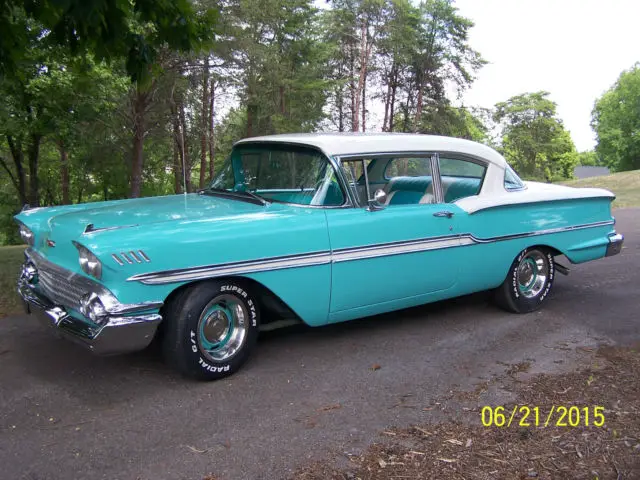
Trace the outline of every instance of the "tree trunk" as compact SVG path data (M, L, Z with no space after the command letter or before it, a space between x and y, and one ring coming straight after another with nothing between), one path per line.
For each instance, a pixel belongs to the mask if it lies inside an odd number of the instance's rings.
M349 84L351 108L351 131L358 131L353 128L354 123L354 116L356 124L357 122L358 112L356 108L356 97L357 97L355 81L355 50L352 43L350 49L350 55L349 59L350 63L350 80Z
M133 101L133 140L131 172L131 183L130 198L138 198L141 194L143 165L144 159L144 139L146 127L146 112L148 104L149 96L148 92L144 91L137 85Z
M390 80L387 86L387 90L385 94L384 95L384 116L382 128L382 131L385 132L389 131L387 126L389 115L389 108L391 96L391 85Z
M28 151L29 173L29 201L31 206L35 207L39 206L39 190L38 167L39 153L41 138L41 136L37 134L31 134L31 140Z
M252 105L247 105L247 137L252 137L253 135L254 119L254 106Z
M280 114L284 117L286 116L286 112L285 93L285 87L280 85L279 90L279 95L280 105L279 110L280 108Z
M359 119L360 113L360 107L361 99L364 93L369 59L372 45L368 37L368 22L364 19L361 27L360 50L360 68L357 88L355 92L355 100L353 116L354 122L352 126L352 131L356 132L360 131Z
M344 132L344 103L343 88L341 85L336 95L336 100L338 112L338 126L339 132Z
M396 96L397 88L397 82L398 74L397 69L394 73L394 76L392 80L392 85L390 105L389 119L388 128L387 132L393 132L394 128L394 112Z
M366 132L366 89L367 75L366 70L364 74L364 79L362 93L362 132Z
M183 183L181 159L180 146L180 133L179 122L177 112L173 106L172 109L172 117L173 139L173 162L174 184L174 190L176 194L182 193L183 189L182 187Z
M61 185L62 197L62 204L65 205L70 204L70 189L68 157L68 153L63 143L61 141L58 145L60 156Z
M199 188L204 188L206 179L207 169L208 134L208 122L209 117L208 113L209 105L209 61L208 57L205 61L205 65L203 73L202 92L201 119L201 130L200 134L201 150L200 167Z
M416 111L413 130L416 132L418 131L421 121L422 112L423 106L423 89L421 84L419 84L417 90Z
M211 82L210 102L209 111L209 175L210 179L213 179L215 171L215 142L216 144L215 130L215 80L212 79Z
M26 188L26 181L23 161L24 157L21 144L15 142L13 136L7 135L7 139L16 170L16 180L18 195L21 207L28 203Z
M186 192L188 193L193 192L191 178L191 165L188 146L187 143L188 134L186 126L186 120L184 104L181 102L179 106L180 123L181 145L184 172Z

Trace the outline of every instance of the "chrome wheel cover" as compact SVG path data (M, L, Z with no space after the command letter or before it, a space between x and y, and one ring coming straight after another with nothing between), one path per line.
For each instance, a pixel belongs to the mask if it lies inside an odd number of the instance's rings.
M247 338L248 326L248 312L242 302L234 295L223 294L216 297L208 303L199 317L198 326L198 346L202 354L213 362L223 362L229 359L239 351Z
M549 277L549 264L544 254L540 251L534 250L526 254L521 260L517 268L517 272L516 277L518 290L525 298L536 298L543 290Z

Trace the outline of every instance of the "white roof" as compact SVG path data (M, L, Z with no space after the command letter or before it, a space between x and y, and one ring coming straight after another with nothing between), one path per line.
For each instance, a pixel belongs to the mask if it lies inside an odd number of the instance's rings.
M273 142L312 146L319 149L329 156L339 156L361 154L407 152L456 152L482 158L504 168L507 163L500 154L491 148L476 142L458 138L431 135L400 133L302 133L298 134L284 134L253 137L240 140L235 144L240 144L256 142Z

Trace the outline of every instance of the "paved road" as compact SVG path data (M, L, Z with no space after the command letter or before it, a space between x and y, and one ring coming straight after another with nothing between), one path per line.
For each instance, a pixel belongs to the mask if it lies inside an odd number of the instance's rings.
M601 342L629 342L640 338L638 323L640 272L640 210L617 210L618 230L626 234L626 247L619 256L573 267L570 277L559 276L552 295L543 311L523 316L507 314L490 305L483 294L320 329L297 328L264 335L253 359L240 373L223 382L195 383L176 376L163 365L156 350L121 357L98 358L43 331L33 318L22 316L0 320L0 479L199 479L210 472L222 479L277 479L285 477L299 464L336 453L357 451L371 441L383 427L428 421L435 412L396 406L408 397L415 405L426 405L453 389L466 389L520 361L531 360L536 372L569 367L572 353L562 346L591 345Z

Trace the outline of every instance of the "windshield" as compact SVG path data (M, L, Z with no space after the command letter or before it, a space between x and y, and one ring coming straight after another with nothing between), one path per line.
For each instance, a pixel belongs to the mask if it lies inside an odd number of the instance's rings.
M260 196L267 200L294 204L320 206L339 206L345 203L344 195L339 185L333 167L322 153L312 149L287 145L263 144L261 145L239 145L232 150L230 157L209 186L208 190L219 189L235 192L249 192Z

